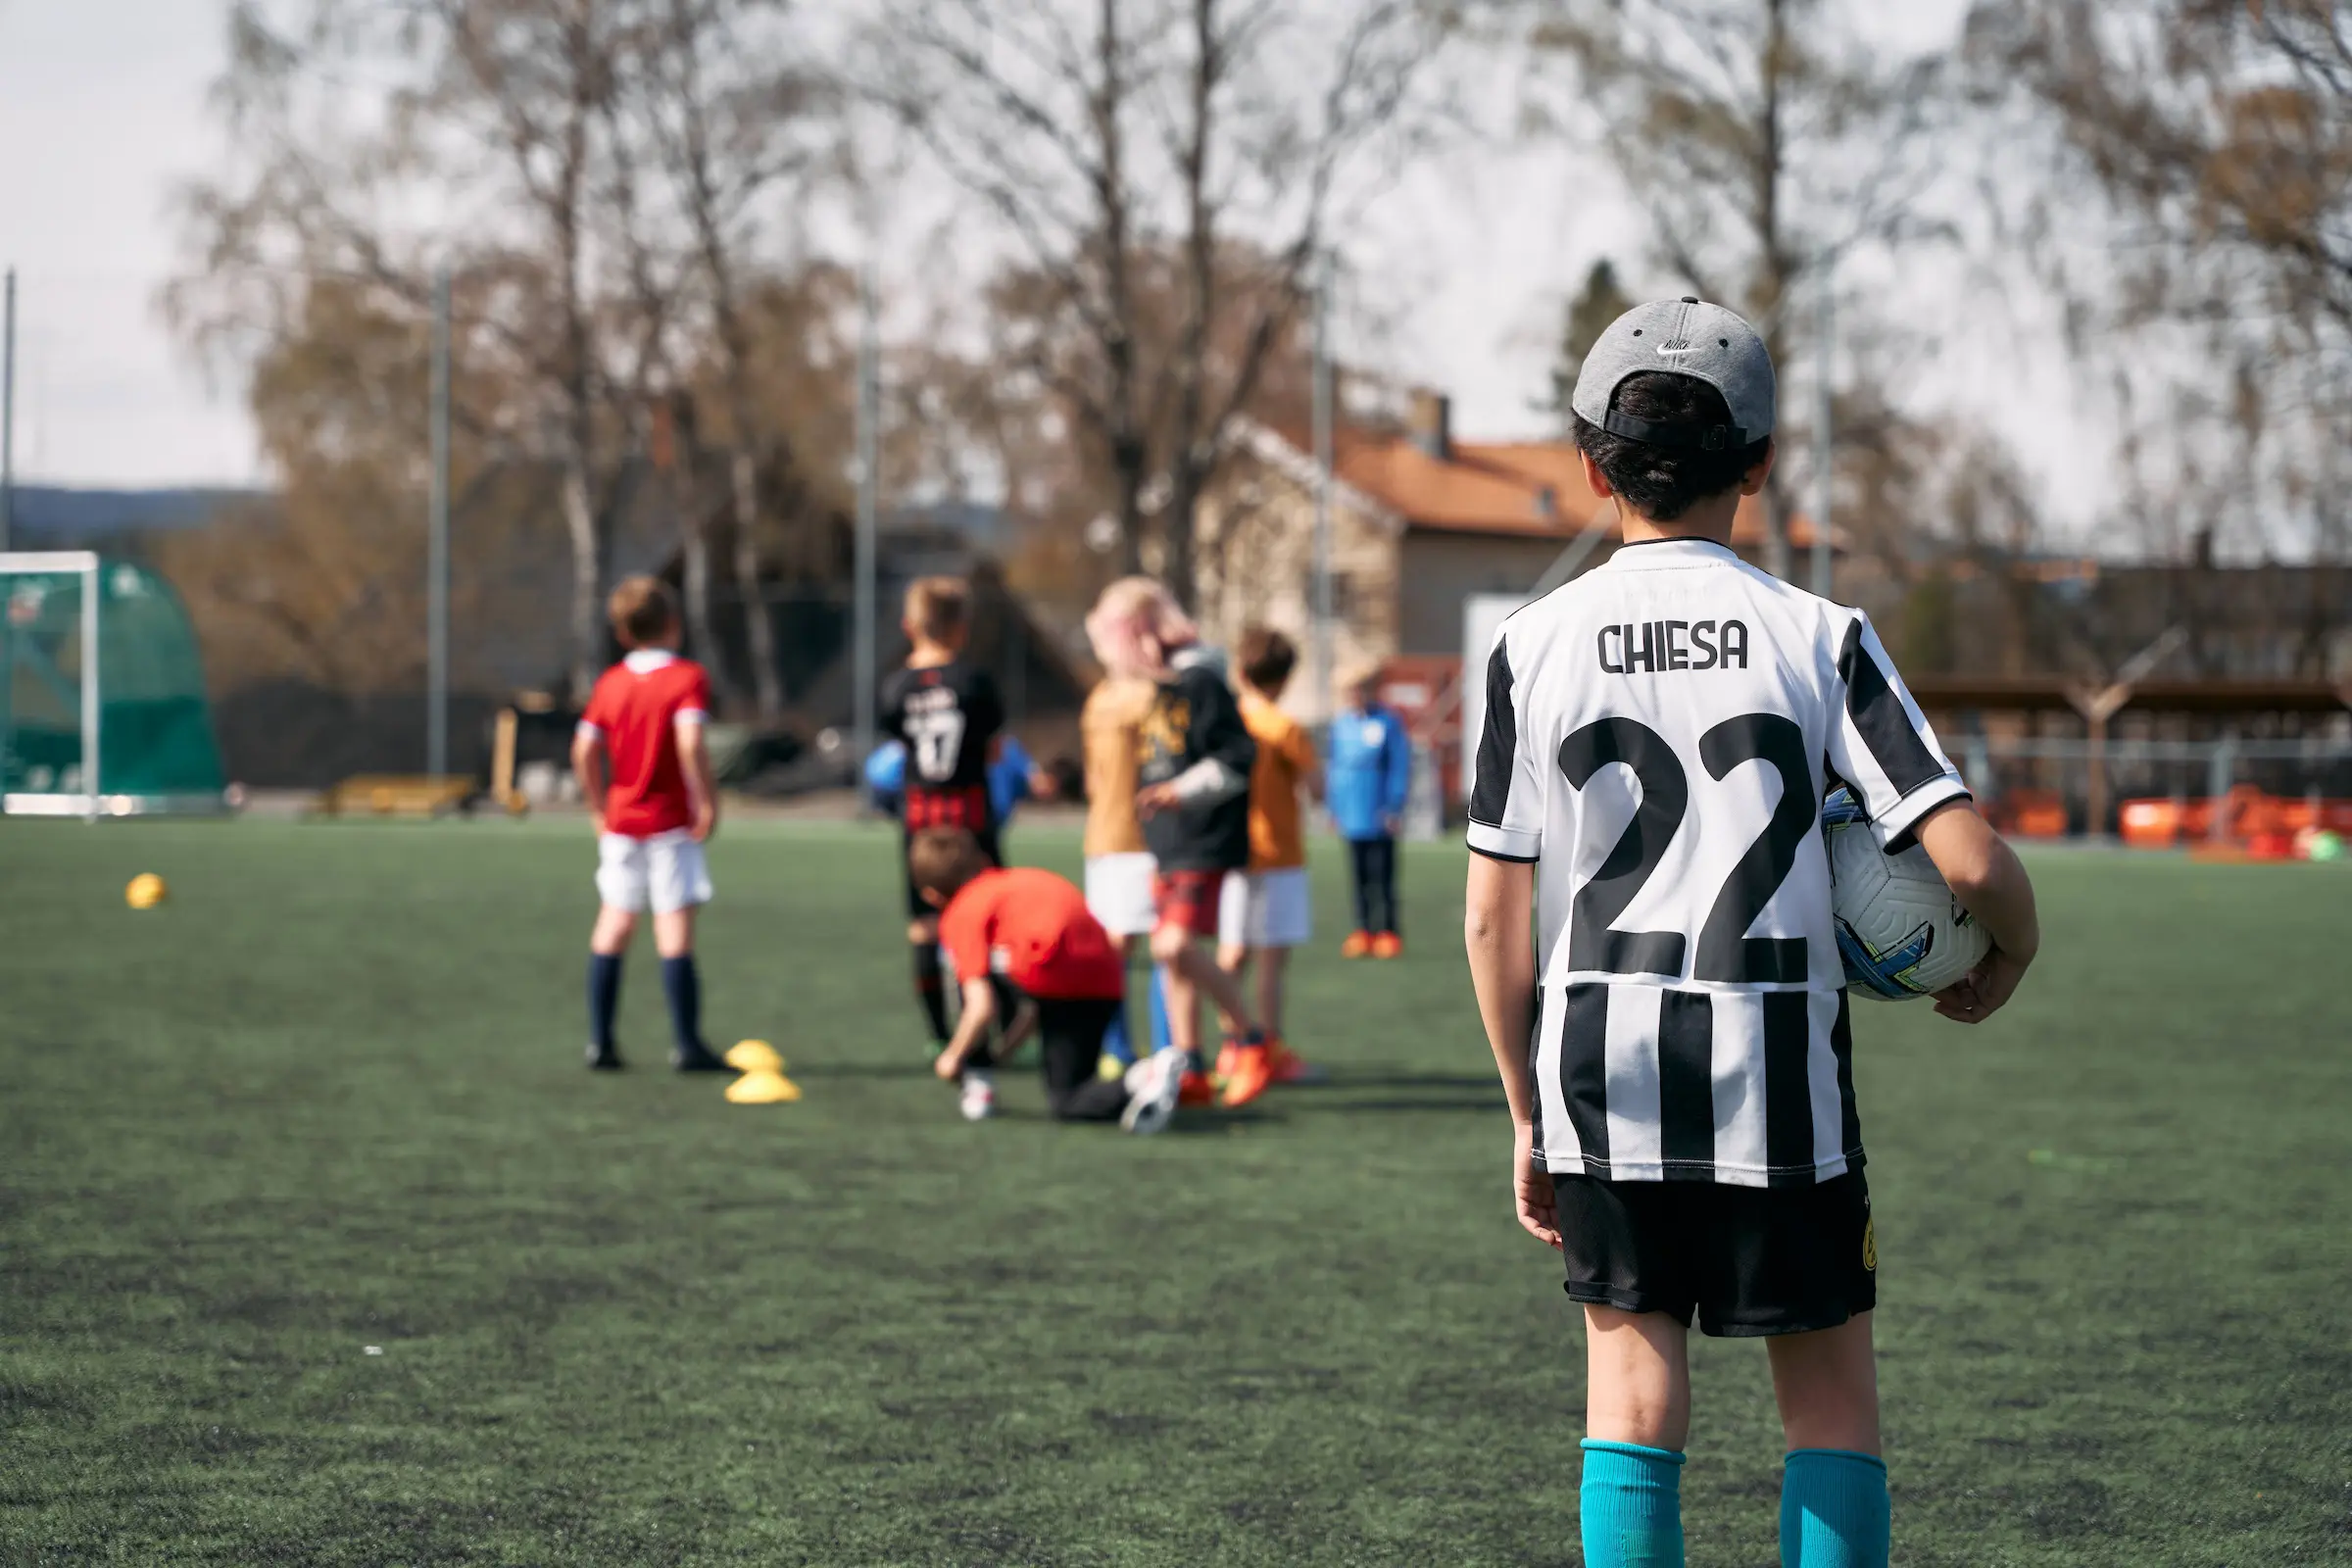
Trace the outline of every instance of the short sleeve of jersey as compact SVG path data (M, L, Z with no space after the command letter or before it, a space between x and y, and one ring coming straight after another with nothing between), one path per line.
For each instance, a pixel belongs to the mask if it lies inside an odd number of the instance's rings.
M961 896L953 902L942 917L939 940L950 956L957 980L963 982L985 978L990 974L989 901L975 889L972 896Z
M577 727L577 734L591 738L601 737L610 727L612 722L612 679L609 673L596 682Z
M710 690L709 673L700 663L689 665L690 672L683 684L674 715L675 719L701 721L707 720L710 710Z
M1523 726L1520 700L1523 694L1511 666L1507 634L1498 638L1487 663L1485 708L1467 828L1468 848L1493 859L1532 863L1541 858L1544 802L1539 761L1521 742Z
M1004 710L1001 698L993 678L984 670L974 669L970 676L965 703L967 717L967 732L985 739L993 736L1004 727Z
M1901 846L1930 810L1969 793L1885 650L1866 613L1856 612L1843 636L1837 664L1841 706L1829 730L1829 765L1851 788L1865 808L1882 848Z

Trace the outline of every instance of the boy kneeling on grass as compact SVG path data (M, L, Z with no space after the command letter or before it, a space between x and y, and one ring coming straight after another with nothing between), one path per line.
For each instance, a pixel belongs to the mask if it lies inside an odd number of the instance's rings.
M1039 868L995 868L972 833L962 828L932 828L915 834L909 848L909 872L922 900L939 913L939 935L961 990L963 1007L955 1033L934 1062L939 1077L960 1085L962 1115L975 1122L995 1114L996 1099L991 1067L997 1054L1008 1055L1034 1032L1040 1036L1043 1073L1052 1115L1063 1121L1119 1121L1128 1132L1144 1135L1164 1131L1176 1108L1187 1057L1171 1048L1139 1062L1121 1079L1104 1080L1097 1073L1106 1036L1123 1010L1126 968L1123 951L1087 909L1084 895L1071 882ZM1004 1033L992 1051L987 1037L1002 1013Z

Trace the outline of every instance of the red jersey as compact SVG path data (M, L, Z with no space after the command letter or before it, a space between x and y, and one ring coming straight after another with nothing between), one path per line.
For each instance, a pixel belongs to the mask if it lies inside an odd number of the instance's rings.
M663 650L637 650L606 671L595 686L580 725L580 733L600 739L607 756L606 832L641 839L692 826L693 813L676 728L681 719L697 723L708 717L710 695L708 674L700 664Z
M1121 948L1088 910L1083 894L1067 880L1039 868L989 869L964 887L947 906L940 923L940 936L962 982L1000 973L1026 994L1042 1000L1116 1000L1124 996L1126 964Z

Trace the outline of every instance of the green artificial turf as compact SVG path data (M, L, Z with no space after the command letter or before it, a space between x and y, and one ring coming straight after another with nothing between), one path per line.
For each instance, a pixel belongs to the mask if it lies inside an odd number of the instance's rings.
M1034 1083L1011 1083L1005 1119L969 1127L927 1070L906 978L892 840L884 832L739 824L718 840L703 958L711 1037L771 1039L808 1094L800 1105L746 1109L663 1069L659 984L641 952L623 1006L631 1074L582 1071L581 969L592 851L576 827L490 822L442 826L0 824L0 1561L11 1563L1574 1564L1583 1353L1550 1255L1516 1231L1506 1189L1508 1136L1458 954L1459 847L1407 856L1408 957L1346 966L1323 944L1298 965L1293 1039L1336 1079L1152 1141L1046 1123ZM2352 876L2325 867L2201 867L2167 858L2058 853L2037 858L2048 956L2010 1013L1972 1033L1916 1008L1858 1007L1858 1072L1882 1261L1883 1376L1900 1564L2268 1565L2352 1561L2352 1008L2344 983ZM1780 1445L1759 1347L1702 1342L1685 1503L1694 1566L1772 1564ZM1074 869L1073 840L1016 828L1015 854ZM161 911L127 911L123 882L152 868L173 886ZM1318 849L1324 932L1337 937L1338 855Z

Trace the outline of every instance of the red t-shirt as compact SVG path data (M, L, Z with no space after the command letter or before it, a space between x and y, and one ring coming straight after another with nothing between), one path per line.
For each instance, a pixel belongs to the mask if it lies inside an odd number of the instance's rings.
M1088 910L1083 894L1067 880L1038 868L988 870L965 886L944 910L939 933L961 982L1000 973L1028 995L1044 1000L1115 1000L1124 996L1125 962L1121 948Z
M708 674L700 664L662 650L638 650L606 671L593 690L579 731L601 739L606 754L609 784L605 810L605 831L626 837L645 838L692 826L693 812L675 729L682 717L698 723L707 717L710 705Z

